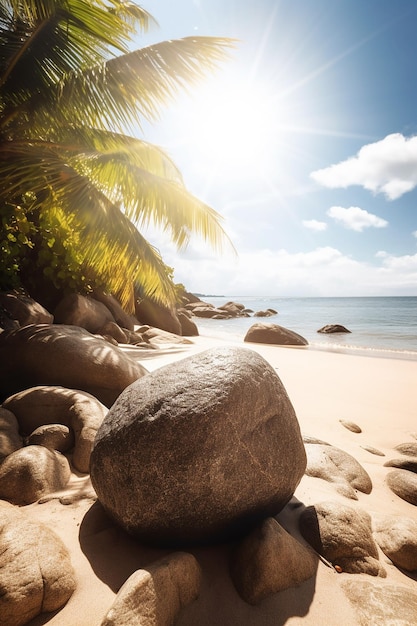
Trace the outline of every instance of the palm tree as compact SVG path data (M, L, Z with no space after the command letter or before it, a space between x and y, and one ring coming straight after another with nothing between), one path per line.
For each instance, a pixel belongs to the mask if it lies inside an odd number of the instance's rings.
M125 306L132 302L132 289L167 304L175 297L174 287L159 253L141 234L139 230L151 221L168 233L179 248L185 246L195 232L219 250L227 240L219 214L187 192L178 168L160 148L127 134L143 120L155 121L161 106L174 96L178 89L194 83L225 58L233 42L222 38L196 37L164 42L131 52L128 45L137 29L146 30L154 19L143 9L125 0L0 0L0 218L2 222L0 241L3 258L8 259L7 274L33 272L34 267L56 283L79 287L81 274L86 288L91 280L117 295Z

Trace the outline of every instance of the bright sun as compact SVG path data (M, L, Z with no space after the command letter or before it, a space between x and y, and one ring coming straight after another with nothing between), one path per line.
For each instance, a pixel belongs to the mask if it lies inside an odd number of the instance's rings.
M201 91L193 101L187 124L193 144L198 147L199 153L214 172L241 175L250 170L260 172L267 166L273 142L273 131L277 122L277 109L270 94L258 86L238 85L225 85L215 90L209 88Z

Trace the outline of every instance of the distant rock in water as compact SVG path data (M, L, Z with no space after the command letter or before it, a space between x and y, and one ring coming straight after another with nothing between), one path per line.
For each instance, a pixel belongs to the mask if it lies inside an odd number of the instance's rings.
M337 324L327 324L321 328L316 332L326 334L339 333L350 333L352 332L345 327L345 326Z
M303 346L308 345L308 341L305 338L293 331L276 324L259 322L252 325L248 330L244 339L245 342L260 343L279 345Z

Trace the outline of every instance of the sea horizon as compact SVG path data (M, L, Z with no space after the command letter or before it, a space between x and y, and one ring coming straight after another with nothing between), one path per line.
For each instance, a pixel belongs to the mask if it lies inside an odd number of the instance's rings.
M270 317L242 317L225 320L217 320L202 318L194 318L200 333L224 339L243 340L249 327L256 322L268 322L278 324L296 332L307 339L310 349L359 354L357 355L417 360L417 296L250 296L241 296L197 295L200 299L218 307L230 301L238 302L255 312L269 308L277 310L277 314ZM348 329L350 333L323 334L316 332L326 324L340 324Z

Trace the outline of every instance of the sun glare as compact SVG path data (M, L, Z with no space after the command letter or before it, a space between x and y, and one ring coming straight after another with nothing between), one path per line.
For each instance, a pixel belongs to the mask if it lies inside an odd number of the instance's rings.
M270 95L254 85L252 89L249 85L234 86L230 85L214 91L210 89L200 93L198 98L193 101L193 105L187 125L194 145L198 146L199 152L212 170L223 173L241 175L251 170L258 173L267 167L269 154L271 150L272 130L276 123L277 110Z

